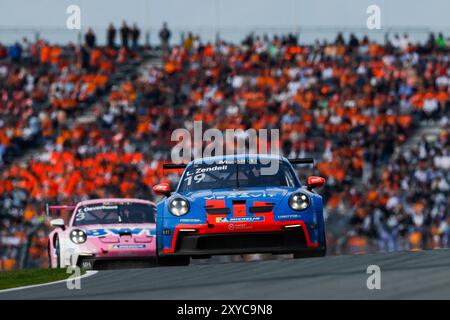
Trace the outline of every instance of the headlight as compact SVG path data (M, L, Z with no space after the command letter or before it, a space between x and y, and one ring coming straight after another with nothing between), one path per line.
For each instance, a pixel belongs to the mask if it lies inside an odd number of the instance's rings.
M187 214L189 210L189 202L186 200L182 198L176 198L172 200L171 200L169 204L169 210L173 215L177 216L181 216Z
M298 211L307 209L310 205L310 201L308 196L302 193L295 193L293 194L292 194L289 200L289 206L294 210Z
M78 229L75 229L70 232L70 238L73 243L77 244L81 244L87 241L87 237L86 233L82 230Z

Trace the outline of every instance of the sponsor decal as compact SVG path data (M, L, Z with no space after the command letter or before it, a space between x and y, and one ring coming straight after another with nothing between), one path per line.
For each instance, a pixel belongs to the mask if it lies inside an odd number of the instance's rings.
M82 267L86 269L92 269L93 267L93 261L83 261L82 263Z
M144 244L120 244L116 245L112 245L112 248L117 249L142 249L146 247L146 245Z
M82 207L78 209L80 211L87 212L101 210L117 210L118 208L118 206L116 205L99 205L97 206L88 206Z
M186 176L190 176L208 172L220 171L227 170L227 165L218 166L216 165L217 166L202 168L196 168L192 171L188 171L186 172Z
M276 218L280 219L300 219L301 217L301 215L299 214L291 214L287 215L281 215Z
M184 223L200 223L203 222L199 219L192 219L192 218L190 219L184 218L179 220L181 221L179 222Z
M101 204L103 205L91 206L86 206L78 208L77 211L76 218L75 216L76 221L81 221L85 220L86 216L86 213L93 211L103 210L101 211L108 210L117 210L119 206L115 205Z
M216 217L216 223L224 223L243 222L255 222L264 221L264 216L255 216L253 217L233 217L229 218L225 217Z
M228 230L232 231L241 230L248 230L253 229L253 226L248 224L229 224L228 226Z
M281 194L269 192L262 191L264 192L258 193L238 192L232 192L226 195L219 195L205 196L205 200L223 199L238 198L258 198L265 197L272 198L277 197Z

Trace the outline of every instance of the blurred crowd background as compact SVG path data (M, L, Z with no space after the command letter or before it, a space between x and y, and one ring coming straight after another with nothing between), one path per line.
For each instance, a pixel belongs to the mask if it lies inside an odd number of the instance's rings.
M80 200L101 197L134 197L155 200L150 186L163 181L176 185L178 174L162 172L162 163L170 158L171 131L180 128L193 129L193 121L202 121L206 129L280 129L282 152L287 157L315 157L316 168L299 168L302 181L310 174L323 175L328 183L320 192L324 195L329 254L428 249L448 247L450 238L450 55L450 40L442 34L430 34L426 42L417 42L406 34L387 34L383 42L375 42L367 37L337 35L335 40L303 44L294 33L275 36L249 34L238 44L217 39L214 43L204 41L196 34L186 33L180 44L172 42L170 27L165 23L158 34L158 46L143 45L138 25L128 26L125 21L120 27L108 26L106 44L98 44L93 30L86 31L82 45L68 44L61 46L41 40L31 42L25 38L12 45L0 45L0 270L24 267L46 267L48 219L45 215L45 204L73 204Z

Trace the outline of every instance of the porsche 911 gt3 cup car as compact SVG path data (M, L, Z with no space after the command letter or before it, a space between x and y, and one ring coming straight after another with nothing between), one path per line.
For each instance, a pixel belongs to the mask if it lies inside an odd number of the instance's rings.
M73 210L69 223L66 226L63 219L57 219L51 220L51 224L55 229L50 233L48 241L49 267L56 268L77 265L87 269L101 267L112 261L142 261L155 260L156 256L155 223L155 206L152 202L135 199L99 199L79 202L76 206L48 206L48 211L66 209Z
M325 184L325 178L310 176L307 185L302 185L291 164L313 163L313 159L300 159L288 160L284 157L268 155L239 155L198 159L186 165L166 164L165 169L185 168L175 192L171 193L169 184L160 184L153 187L154 192L168 197L157 205L157 236L158 258L162 264L188 264L191 257L230 254L271 253L276 254L293 253L295 258L325 255L326 251L322 197L312 190ZM271 165L270 161L277 161L278 168L274 174L262 174L264 168L268 169Z

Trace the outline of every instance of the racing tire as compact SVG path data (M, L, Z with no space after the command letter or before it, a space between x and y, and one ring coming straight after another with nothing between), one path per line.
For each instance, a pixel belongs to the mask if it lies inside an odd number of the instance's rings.
M188 256L166 256L164 257L158 257L158 258L157 262L159 266L188 266L190 263L190 257Z
M51 258L51 250L50 243L48 243L47 251L48 259L48 268L51 269L53 268Z
M294 259L306 258L317 257L324 257L326 254L327 248L326 237L324 240L323 246L319 247L319 249L315 251L294 253L293 256Z
M59 237L56 237L54 245L55 250L56 254L56 268L61 268L60 251L60 246Z
M294 253L293 256L294 259L308 258L319 257L324 257L326 254L326 249L319 249L319 250L312 252L298 253Z

